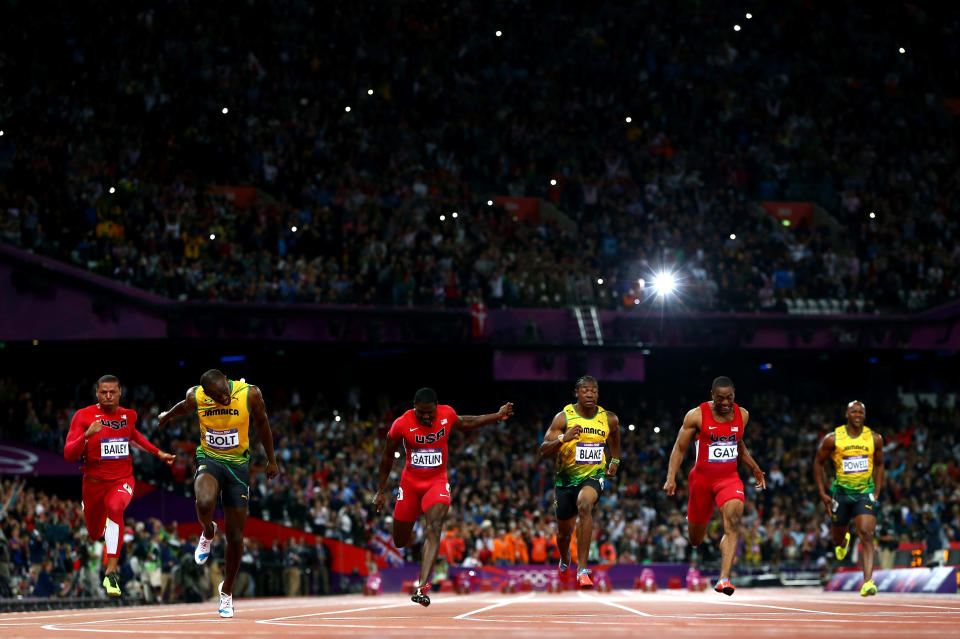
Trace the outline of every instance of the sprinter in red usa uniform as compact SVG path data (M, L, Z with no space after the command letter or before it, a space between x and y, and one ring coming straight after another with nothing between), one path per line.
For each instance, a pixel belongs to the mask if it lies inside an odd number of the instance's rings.
M723 516L724 534L720 542L721 556L721 574L714 590L730 596L734 591L729 576L738 543L739 525L744 506L744 487L738 473L738 459L742 458L755 477L757 490L765 488L765 476L741 439L749 419L748 411L734 403L734 384L730 378L721 376L713 381L711 392L712 400L690 410L685 417L670 457L666 481L663 488L668 496L674 496L676 488L676 476L691 440L697 438L695 466L689 473L688 530L691 545L696 546L703 541L715 504Z
M83 473L82 506L87 530L91 541L105 537L108 559L103 585L110 596L118 597L122 594L116 574L124 509L132 499L135 483L132 472L131 444L158 457L170 466L174 460L174 455L159 450L136 429L137 412L119 406L121 391L119 380L110 374L98 379L96 390L98 403L79 410L74 414L64 447L64 457L68 462L83 458L81 469Z
M414 524L422 512L427 516L418 588L411 600L424 606L429 606L431 598L426 594L430 584L429 579L437 553L443 526L450 504L450 488L447 478L448 438L451 431L468 431L487 425L504 421L513 415L513 404L508 402L497 413L479 416L458 415L452 407L438 404L436 392L429 388L422 388L415 394L414 407L395 420L388 433L380 462L378 490L373 503L379 513L386 504L386 489L398 446L402 442L406 451L406 463L402 472L393 518L393 540L397 548L403 548L409 543Z

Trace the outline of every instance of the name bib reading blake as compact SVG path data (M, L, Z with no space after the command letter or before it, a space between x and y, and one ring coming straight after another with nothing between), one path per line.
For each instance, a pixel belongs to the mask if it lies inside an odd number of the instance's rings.
M604 444L601 442L577 442L576 447L575 462L578 464L600 464L603 460L603 448Z
M443 462L441 449L437 448L424 448L411 451L411 466L417 468L433 468L441 466Z
M711 443L708 447L710 463L720 463L736 461L738 454L737 441L719 441Z
M231 430L220 431L206 430L206 442L209 447L220 450L230 450L239 446L239 429L229 429Z
M121 459L129 457L129 445L128 438L106 438L100 440L101 452L101 459Z
M869 461L866 455L859 456L845 457L842 460L842 472L845 474L861 473L869 471Z

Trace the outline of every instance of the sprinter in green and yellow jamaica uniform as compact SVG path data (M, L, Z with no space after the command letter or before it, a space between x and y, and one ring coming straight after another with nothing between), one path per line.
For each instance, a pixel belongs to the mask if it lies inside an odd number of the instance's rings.
M228 379L219 370L209 370L201 376L201 384L188 389L184 400L159 416L160 427L175 417L196 415L200 425L201 441L196 454L196 474L194 484L198 517L203 529L195 553L195 562L203 565L208 559L217 528L212 518L219 495L224 509L226 545L226 567L224 580L220 585L220 599L219 616L233 617L232 586L238 571L243 550L243 531L247 514L250 448L249 430L252 420L268 461L264 472L269 480L279 473L273 446L273 441L262 394L256 386Z
M884 482L883 451L883 438L865 425L865 405L855 399L846 406L846 424L838 427L823 439L814 460L814 477L822 500L832 520L832 530L837 560L846 558L850 543L849 523L851 519L862 544L864 581L861 590L862 597L877 594L877 588L872 579L875 552L874 537L877 520L877 499ZM830 494L825 491L824 466L827 459L833 459L834 476Z
M577 542L577 586L585 589L594 587L587 568L587 559L593 531L592 510L604 488L604 478L614 476L619 468L620 442L618 417L598 406L598 381L590 376L583 376L577 381L574 391L576 402L568 405L555 416L539 449L541 458L556 457L555 506L558 530L557 543L560 556L559 575L562 582L569 582L570 543L575 523ZM609 444L611 456L608 463L604 451L605 444Z

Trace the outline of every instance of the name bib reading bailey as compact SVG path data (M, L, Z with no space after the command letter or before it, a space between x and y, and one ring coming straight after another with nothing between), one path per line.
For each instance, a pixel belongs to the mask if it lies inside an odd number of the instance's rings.
M736 461L738 454L737 441L719 441L711 443L708 447L709 455L709 462L714 463L720 463Z
M121 459L129 457L129 445L128 438L105 438L100 441L101 450L100 455L101 459Z
M411 466L417 468L432 468L441 466L443 462L441 449L437 448L425 448L411 451Z
M603 448L604 444L601 442L577 442L576 447L575 462L578 464L600 464L603 460Z
M849 474L867 472L869 469L869 461L867 455L860 456L844 457L842 460L842 472L845 474Z
M206 430L206 441L208 446L214 449L225 450L229 450L239 446L239 429L232 429L223 431Z

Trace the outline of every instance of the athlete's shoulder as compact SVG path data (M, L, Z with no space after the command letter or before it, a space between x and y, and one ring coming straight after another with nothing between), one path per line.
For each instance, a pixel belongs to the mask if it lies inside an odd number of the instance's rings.
M561 413L565 415L568 419L572 419L578 417L576 410L573 404L568 404L562 409Z
M438 417L448 418L452 416L456 416L457 414L456 410L452 406L448 405L438 405L437 409L437 413Z
M138 416L136 411L132 409L123 407L124 406L118 406L119 412L123 415L130 421L135 422Z

